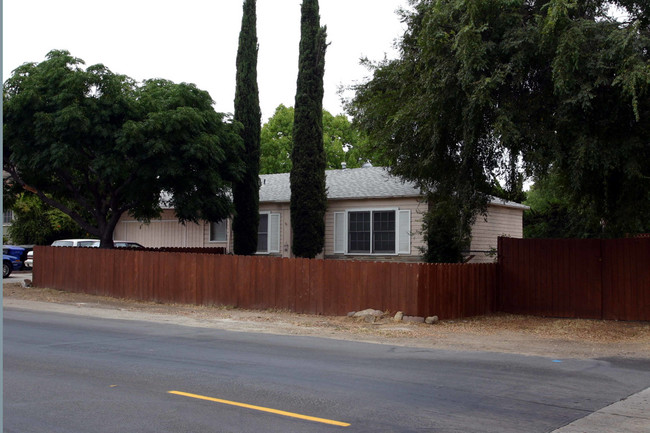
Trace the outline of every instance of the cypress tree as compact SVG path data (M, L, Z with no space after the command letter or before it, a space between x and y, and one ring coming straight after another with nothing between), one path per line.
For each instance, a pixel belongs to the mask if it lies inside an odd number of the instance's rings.
M322 111L323 85L326 44L326 28L320 26L320 21L318 0L304 0L301 9L301 34L298 73L293 132L292 167L290 174L291 190L290 212L293 236L292 249L295 256L309 258L313 258L323 250L325 232L326 190L325 177L326 159L323 143Z
M245 0L243 6L243 13L236 64L237 65L234 119L244 125L241 134L245 148L243 158L246 168L242 180L233 184L233 198L235 209L233 221L234 254L247 255L254 254L257 248L259 217L259 185L260 147L261 117L257 79L257 63L258 49L256 27L256 0Z

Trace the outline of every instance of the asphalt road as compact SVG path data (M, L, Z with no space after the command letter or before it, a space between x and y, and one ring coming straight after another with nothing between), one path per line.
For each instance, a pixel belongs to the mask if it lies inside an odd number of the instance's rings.
M245 333L144 322L110 320L4 308L4 432L60 432L334 432L549 432L650 386L650 361L617 359L567 360L502 354L449 352L303 337Z

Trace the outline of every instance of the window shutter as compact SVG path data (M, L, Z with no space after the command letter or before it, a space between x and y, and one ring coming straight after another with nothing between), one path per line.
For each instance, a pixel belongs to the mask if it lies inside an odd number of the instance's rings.
M411 210L398 210L398 237L399 243L398 250L398 254L411 254L411 229L410 225L411 221Z
M345 253L345 212L334 212L334 253Z
M280 252L280 214L269 214L269 252L274 253Z

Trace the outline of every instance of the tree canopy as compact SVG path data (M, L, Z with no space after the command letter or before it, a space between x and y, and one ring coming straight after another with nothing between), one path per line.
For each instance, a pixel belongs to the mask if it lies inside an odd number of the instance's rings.
M544 0L412 0L410 9L401 12L408 28L399 43L400 57L371 65L373 78L355 88L356 94L348 105L348 111L389 161L393 173L415 182L430 196L431 215L453 214L444 220L457 222L453 228L460 249L467 244L472 221L485 210L496 179L506 181L506 190L515 191L519 171L542 178L552 166L570 202L599 216L604 222L604 235L613 236L644 229L641 215L650 213L650 107L648 93L650 82L650 35L647 4L636 1ZM611 4L623 8L629 15L619 19L609 15ZM441 241L433 232L427 232L429 249ZM429 257L444 261L447 257Z
M28 63L18 67L4 85L3 99L4 141L4 169L11 174L4 185L33 192L44 202L66 213L88 233L100 238L102 247L111 247L113 231L121 215L127 212L135 218L146 221L161 215L161 200L174 209L181 222L203 220L218 221L231 215L230 182L240 177L241 171L239 126L214 110L209 94L193 85L156 79L139 84L125 75L115 74L102 64L82 68L84 62L65 51L51 51L42 63Z
M33 194L27 192L19 195L12 204L13 220L7 230L11 242L18 245L23 244L50 245L54 240L68 238L87 238L86 232L66 214L42 202L38 197Z
M369 147L367 139L360 131L353 127L349 119L344 114L334 115L323 109L323 140L327 169L340 169L344 161L349 169L359 167L367 161L373 161L377 159ZM290 172L292 166L291 159L291 154L293 143L294 108L285 106L281 104L276 109L273 116L262 126L261 137L261 166L260 170L261 174L283 173Z

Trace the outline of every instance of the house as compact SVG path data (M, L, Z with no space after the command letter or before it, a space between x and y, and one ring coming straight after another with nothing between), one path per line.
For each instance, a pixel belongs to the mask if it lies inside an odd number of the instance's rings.
M421 250L423 246L422 223L427 207L419 190L412 184L391 175L382 166L352 169L328 170L326 174L328 205L326 216L325 248L321 256L328 259L348 259L386 261L422 261ZM114 238L138 242L149 247L173 246L190 247L223 247L232 252L232 234L230 221L181 225L175 217L172 209L165 209L161 218L146 225L124 215L115 230ZM260 223L258 235L258 253L291 258L290 190L289 173L260 175ZM468 254L472 262L494 261L489 254L490 250L496 248L498 236L523 237L523 212L527 206L494 198L488 207L487 219L479 217L473 227L471 248Z

